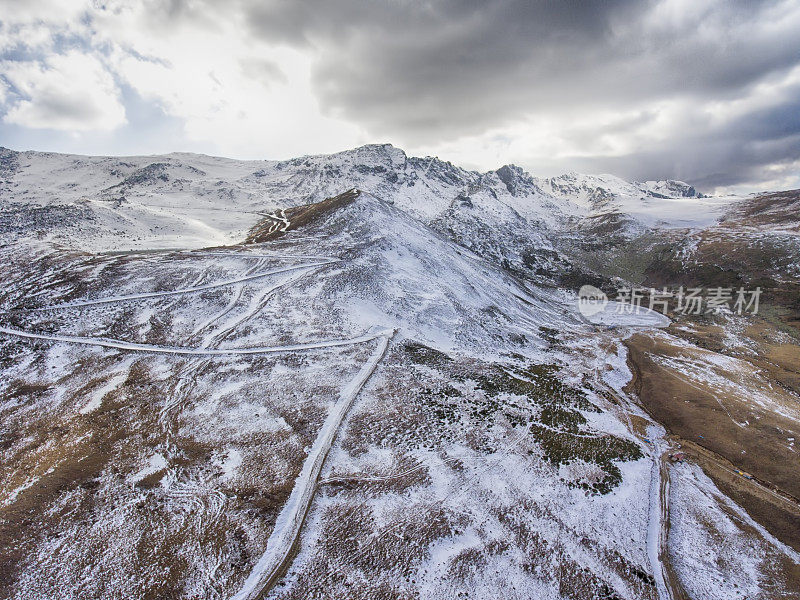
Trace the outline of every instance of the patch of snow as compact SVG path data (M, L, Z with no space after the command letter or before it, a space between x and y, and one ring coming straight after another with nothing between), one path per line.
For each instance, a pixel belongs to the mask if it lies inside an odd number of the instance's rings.
M135 484L141 481L147 477L167 468L168 462L162 453L156 453L148 458L147 465L135 473L129 476L127 480L130 484Z

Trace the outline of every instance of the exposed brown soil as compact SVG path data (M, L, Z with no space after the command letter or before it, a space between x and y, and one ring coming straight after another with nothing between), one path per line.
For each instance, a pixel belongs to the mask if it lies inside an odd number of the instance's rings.
M170 466L184 474L209 464L215 447L182 434L179 428L162 428L157 421L159 411L153 409L153 400L169 393L170 381L164 389L148 370L146 358L132 364L126 380L116 391L106 394L101 405L87 415L76 414L73 407L85 404L87 396L106 380L99 377L75 388L64 402L64 412L42 414L37 418L5 423L17 433L10 442L24 440L24 446L16 445L10 459L0 462L0 472L5 478L2 492L21 488L29 477L36 481L0 507L0 598L10 597L15 588L17 577L31 561L37 561L36 551L43 541L71 535L67 529L76 527L87 534L86 544L98 546L88 530L98 511L107 510L108 497L97 495L101 479L124 477L144 449L164 446L169 441L175 452ZM170 528L170 515L159 490L164 471L158 470L137 481L136 488L149 496L137 513L143 528L160 531L159 536L144 536L133 540L130 551L155 580L146 584L132 580L131 586L143 586L139 597L156 599L181 596L185 579L192 566L184 550L199 541L208 553L233 552L235 545L227 532L237 526L236 515L247 514L271 525L292 489L293 477L273 483L271 477L257 487L228 488L230 514L221 514L218 521L207 519L193 529ZM28 396L49 386L22 382L11 395ZM299 472L302 457L289 456L285 465L294 473ZM85 366L86 372L103 371L100 364ZM245 550L245 536L237 544ZM60 502L67 494L73 499L68 502ZM64 567L80 568L74 563Z
M286 217L289 221L289 225L285 231L274 229L277 220L268 217L253 227L245 241L246 244L265 242L279 238L286 232L298 229L319 220L354 201L361 192L356 189L352 189L338 195L319 202L285 210Z
M773 336L774 330L763 323L757 321L745 332L749 337L758 341L761 349L758 356L749 358L752 363L769 374L772 379L782 386L800 395L800 348L793 344L785 343L775 340ZM790 321L789 326L797 327Z
M798 527L800 523L800 508L793 500L776 495L760 486L751 483L735 472L736 467L698 444L681 439L682 449L690 459L700 465L722 492L748 511L752 518L761 524L776 537L800 551ZM800 583L800 571L798 571L798 580Z
M763 226L778 225L795 225L794 229L800 231L800 190L788 190L775 193L759 195L742 203L736 210L729 215L726 221L733 225Z
M109 424L100 416L100 422L95 421L97 427L89 438L75 443L86 430L81 426L52 429L39 424L27 432L28 436L41 440L41 446L46 450L30 452L23 460L30 474L42 474L34 485L19 492L15 500L0 511L0 596L4 597L10 593L18 570L17 566L32 549L37 537L57 529L60 516L48 510L59 495L66 491L84 487L84 509L91 505L89 493L95 485L95 481L110 459L112 442L120 437L120 432L102 427ZM54 440L53 447L48 449L45 442Z
M800 481L797 477L797 454L788 447L785 438L800 430L799 422L771 411L755 410L746 394L733 393L706 385L701 381L691 379L658 362L658 357L672 358L686 355L692 348L672 343L669 337L642 333L631 337L626 343L634 378L631 384L648 413L678 439L719 488L745 508L750 515L780 540L800 550ZM752 474L752 482L739 473L737 469ZM780 390L783 398L791 399L791 393ZM706 339L708 345L713 345L713 339Z

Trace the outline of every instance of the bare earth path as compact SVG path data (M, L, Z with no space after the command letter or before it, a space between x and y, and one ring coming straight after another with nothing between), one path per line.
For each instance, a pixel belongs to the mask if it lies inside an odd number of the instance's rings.
M365 334L351 338L285 345L222 349L209 346L212 339L205 339L200 347L161 346L114 339L40 333L7 327L0 327L0 334L20 338L83 345L136 352L178 355L205 356L250 355L319 349L367 343L378 340L375 350L354 378L341 391L337 402L331 409L306 459L289 498L279 515L265 551L245 581L242 588L233 598L239 600L260 598L270 589L290 564L295 549L299 541L301 530L319 484L319 475L341 424L358 394L377 367L385 353L395 330L374 328ZM290 278L267 288L262 297L268 297L277 289L322 266L339 261L331 258L316 257L320 262L307 263L255 273L251 271L241 277L214 283L167 291L144 293L73 302L36 309L41 311L73 308L193 293L246 282L289 271L299 271L299 276ZM240 291L222 312L203 324L196 333L223 317L241 297ZM212 336L219 340L240 322L228 327ZM261 309L263 302L259 302L244 318L248 318ZM261 255L244 255L253 258L267 258Z
M219 349L164 346L129 342L107 338L99 338L59 335L42 334L4 327L0 327L0 334L16 337L85 345L140 352L179 355L192 355L213 356L236 355L263 354L347 346L371 341L386 335L384 330L368 333L352 338L329 340L280 346L269 346Z
M40 311L66 309L112 303L184 294L195 293L217 288L254 280L294 270L327 265L338 260L329 259L323 262L307 263L283 267L228 280L192 287L173 290L107 297L93 300L80 301L38 308L34 310Z
M299 539L301 529L319 483L319 476L325 460L341 424L357 395L376 368L387 348L394 331L382 331L379 336L380 341L369 359L356 376L342 391L336 404L329 413L322 427L298 477L289 499L277 519L274 530L267 543L267 548L244 583L242 588L231 600L254 600L263 596L272 586L288 566L291 560L293 551Z

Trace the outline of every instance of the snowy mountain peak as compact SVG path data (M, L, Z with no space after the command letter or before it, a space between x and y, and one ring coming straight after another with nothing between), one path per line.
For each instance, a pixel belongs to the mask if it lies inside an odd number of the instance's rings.
M701 198L705 196L698 193L694 187L684 182L675 180L664 180L660 181L646 181L641 184L644 188L648 190L651 196L656 197L668 198L685 197L696 197Z
M497 177L502 181L512 196L516 196L519 193L531 192L533 189L540 191L533 178L525 171L521 167L511 164L502 167L496 170Z
M371 144L329 155L306 156L283 161L241 161L180 152L162 156L92 157L51 153L0 151L0 195L9 211L33 205L53 214L70 214L68 227L52 229L43 226L51 220L24 222L42 237L73 245L79 240L101 249L128 249L157 242L163 246L193 247L240 241L265 212L313 204L355 187L391 203L424 223L441 222L451 208L474 209L484 225L491 228L522 227L536 231L535 239L541 239L545 230L557 231L568 218L580 219L620 212L646 227L668 220L676 226L689 226L685 214L707 213L708 203L696 203L700 197L690 185L675 181L627 182L611 175L583 175L572 173L546 179L534 177L517 165L509 164L484 173L467 170L435 157L412 157L390 144Z

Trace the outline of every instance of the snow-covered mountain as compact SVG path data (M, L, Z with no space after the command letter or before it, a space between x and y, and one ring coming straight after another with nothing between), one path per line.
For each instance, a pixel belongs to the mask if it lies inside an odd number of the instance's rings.
M674 225L715 218L708 208L726 205L728 199L704 199L688 185L676 181L628 183L612 176L580 176L572 174L550 179L535 178L512 164L487 173L467 171L433 157L415 158L390 145L370 145L332 155L304 157L287 161L238 161L183 153L142 157L86 157L57 154L0 150L1 196L5 205L6 217L18 230L68 242L70 237L101 249L128 249L150 246L156 239L161 247L185 248L238 241L262 213L315 202L355 187L390 202L423 222L452 221L454 213L461 212L468 221L475 214L489 226L525 221L538 230L557 229L568 218L587 218L614 212L627 214L647 225L668 222ZM64 218L62 228L49 228L52 219ZM14 211L29 215L13 220Z
M800 540L794 527L800 493L792 470L795 436L800 434L796 299L800 290L795 192L749 198L706 198L681 181L629 183L609 175L538 178L511 164L482 174L433 158L414 158L389 145L371 145L336 154L281 161L238 161L188 154L117 158L0 150L0 374L0 598L493 598L648 599L797 598ZM612 299L598 315L583 314L575 293L580 286L667 286L762 285L765 316L724 312L683 316L626 308Z

